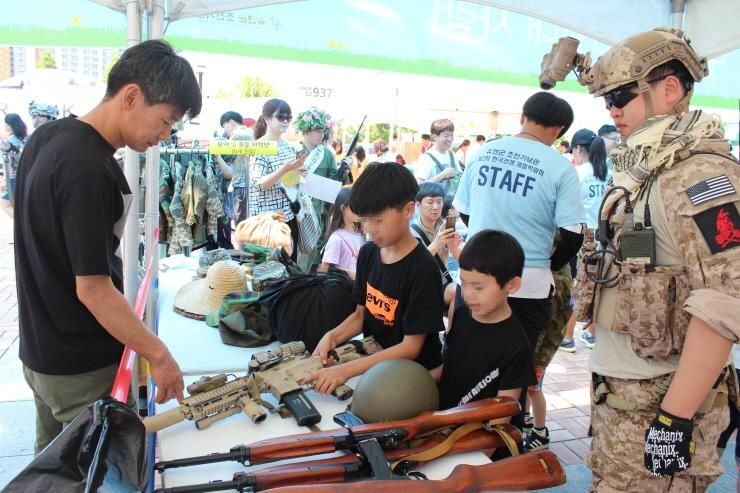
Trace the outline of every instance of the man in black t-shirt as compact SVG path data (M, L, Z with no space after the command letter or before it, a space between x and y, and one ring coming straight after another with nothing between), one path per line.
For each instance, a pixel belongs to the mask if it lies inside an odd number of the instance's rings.
M493 230L482 230L467 241L459 260L463 299L456 307L450 309L449 328L445 336L445 347L443 365L431 371L432 376L439 381L440 409L446 409L484 398L506 396L518 399L523 388L536 382L529 344L523 329L508 304L507 297L520 287L525 254L518 242L509 234Z
M158 388L156 403L175 398L182 401L182 372L164 344L141 323L122 294L123 276L119 245L132 195L126 180L113 155L117 148L127 146L141 153L169 137L172 126L187 113L194 118L202 108L200 90L190 64L162 41L148 41L126 50L110 71L106 93L102 101L86 115L53 121L36 130L27 143L19 165L15 232L15 248L20 330L20 354L25 378L33 392L36 406L36 454L41 450L91 402L110 392L124 344L147 360Z
M338 345L363 332L365 336L373 336L385 350L362 359L320 370L304 379L303 383L314 382L316 391L329 393L353 376L363 373L378 362L390 359L413 359L429 369L437 367L441 361L441 346L439 334L443 329L441 313L443 304L439 270L432 256L410 233L409 224L415 209L414 199L419 187L412 174L402 166L388 163L373 163L367 167L353 185L349 203L351 210L360 216L364 233L371 235L372 240L361 248L358 258L353 298L358 307L346 320L323 336L313 354L321 356L324 365L329 364L328 353Z

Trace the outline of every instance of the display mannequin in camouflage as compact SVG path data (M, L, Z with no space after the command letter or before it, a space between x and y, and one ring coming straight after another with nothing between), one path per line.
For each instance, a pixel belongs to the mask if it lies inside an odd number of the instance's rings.
M585 463L594 471L592 491L702 491L723 472L715 450L718 436L728 423L727 397L735 390L735 381L725 381L727 359L730 344L740 335L740 282L740 220L737 213L740 200L740 166L731 156L718 118L698 111L688 111L694 83L708 75L706 59L699 57L679 30L658 29L633 36L611 48L591 67L587 57L576 59L580 82L595 96L602 96L623 142L612 153L615 187L604 200L602 219L609 221L613 232L609 240L619 256L607 255L608 269L598 269L594 263L581 270L579 285L591 290L579 293L576 311L587 320L595 320L598 341L591 358L595 390L592 418L593 442ZM635 255L631 238L649 239L654 232L654 246ZM584 275L590 269L592 277L615 280L609 284L596 285ZM629 197L634 213L624 212ZM641 234L638 225L652 227Z

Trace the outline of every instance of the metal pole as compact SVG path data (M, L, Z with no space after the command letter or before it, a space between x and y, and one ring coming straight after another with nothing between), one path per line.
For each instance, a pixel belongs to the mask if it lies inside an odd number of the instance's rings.
M145 201L145 265L148 265L151 258L153 268L146 308L146 324L150 331L155 332L157 311L158 293L157 289L158 271L158 253L157 240L154 236L154 231L159 224L159 172L160 150L159 146L155 145L146 152ZM149 39L161 39L163 35L165 9L163 0L153 0L151 4L151 11L149 19Z
M138 256L139 234L139 221L140 169L138 153L132 149L127 147L124 156L124 173L132 193L132 201L127 218L124 232L123 245L124 279L124 294L132 309L135 304L139 283ZM127 47L136 46L141 40L141 14L138 0L128 0L126 4L127 36ZM131 391L133 399L138 403L139 362L136 356L132 370Z
M124 293L129 303L133 306L138 289L139 282L138 263L139 221L139 179L140 173L138 152L126 147L124 158L124 172L132 193L132 201L126 223L123 242L124 280ZM139 0L128 0L126 4L127 32L127 47L131 47L139 43L141 38Z
M687 0L671 0L671 17L670 19L672 27L682 29L683 25L684 16L685 8Z

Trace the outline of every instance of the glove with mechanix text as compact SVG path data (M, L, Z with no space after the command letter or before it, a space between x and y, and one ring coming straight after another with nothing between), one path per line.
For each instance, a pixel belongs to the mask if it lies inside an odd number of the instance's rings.
M656 476L672 476L676 473L685 470L690 466L691 458L695 451L695 443L691 439L694 425L692 421L671 415L659 408L656 416L645 434L644 463L645 468Z

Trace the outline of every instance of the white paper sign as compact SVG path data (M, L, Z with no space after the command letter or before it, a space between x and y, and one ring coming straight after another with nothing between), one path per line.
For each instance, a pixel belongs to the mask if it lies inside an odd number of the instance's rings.
M342 186L341 182L333 180L314 174L310 174L303 179L304 180L300 187L302 192L312 197L333 204Z

